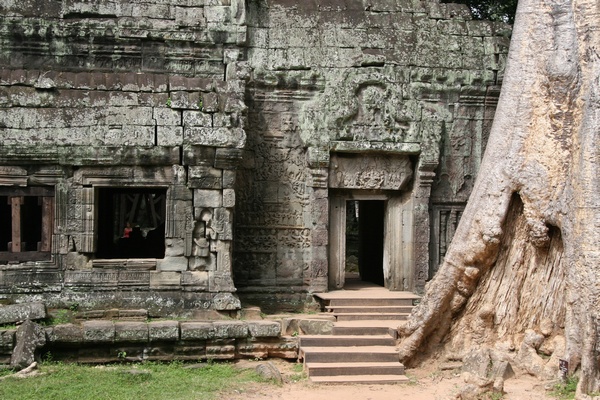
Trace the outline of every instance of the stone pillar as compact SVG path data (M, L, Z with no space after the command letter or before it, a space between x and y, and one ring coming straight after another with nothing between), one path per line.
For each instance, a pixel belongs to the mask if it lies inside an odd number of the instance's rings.
M329 262L328 245L330 240L328 235L329 229L329 209L328 178L329 153L328 149L318 148L309 148L307 153L310 175L307 184L311 207L310 220L307 226L311 228L312 236L311 240L312 250L312 256L309 266L304 272L304 285L308 286L309 293L320 292L326 292L328 289L328 270Z

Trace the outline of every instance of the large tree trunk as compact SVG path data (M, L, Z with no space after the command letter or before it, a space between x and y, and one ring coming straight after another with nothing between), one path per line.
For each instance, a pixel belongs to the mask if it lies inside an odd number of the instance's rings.
M400 327L402 360L409 363L426 349L431 350L442 343L448 352L463 354L486 346L533 374L543 377L558 376L558 357L569 361L570 372L580 371L579 398L587 398L585 394L600 391L600 274L600 140L600 2L596 0L520 0L500 100L486 152L474 190L443 263L434 279L428 285L424 298L407 323ZM539 353L553 354L549 360L539 357Z

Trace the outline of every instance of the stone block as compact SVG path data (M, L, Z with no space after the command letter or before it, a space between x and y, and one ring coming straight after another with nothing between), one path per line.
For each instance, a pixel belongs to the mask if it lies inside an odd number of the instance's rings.
M175 341L179 340L180 336L179 322L175 321L153 321L148 323L149 341Z
M295 337L288 337L286 338L281 338L277 341L272 343L267 343L268 355L270 357L282 358L287 359L297 359L298 355L298 339Z
M180 26L186 26L195 27L200 26L205 24L205 20L202 8L198 7L191 8L189 7L181 7L175 6L175 19L176 23Z
M222 206L223 198L223 192L220 190L204 190L194 189L194 198L193 203L194 207L201 208L217 208Z
M268 346L265 344L260 342L253 338L249 338L245 340L236 340L236 352L239 357L251 358L256 359L263 359L268 357Z
M217 148L215 155L215 162L214 167L222 169L231 169L233 170L237 168L242 158L243 154L243 149Z
M132 322L125 321L121 322L115 322L114 326L115 330L115 341L124 342L147 342L149 337L148 329L148 325L144 322Z
M213 321L214 333L214 337L218 339L235 338L243 338L248 337L248 326L246 322L242 321Z
M327 230L323 229L315 229L313 230L312 231L312 240L311 245L314 246L324 246L328 245L328 241L329 233Z
M167 238L165 241L165 258L176 257L180 257L184 255L185 246L184 239L178 238Z
M156 260L156 271L174 272L187 271L188 263L188 259L182 256L180 257L166 257L160 260ZM168 278L169 282L169 285L176 283L171 283L171 279L176 279L177 281L177 285L179 285L179 275L177 278L173 277ZM151 274L150 283L151 287L155 282Z
M32 364L35 360L38 350L46 344L46 337L44 329L39 325L27 319L24 323L19 326L16 332L15 337L16 346L13 350L11 357L10 364L12 368L21 369L25 368Z
M215 337L215 333L214 328L212 323L204 322L181 322L180 324L181 340L206 340L211 339Z
M191 188L202 189L222 189L222 170L217 169L206 166L190 166L189 171L189 185Z
M272 361L268 361L260 364L255 368L256 373L263 379L274 382L278 384L283 384L283 378L281 373Z
M71 343L75 344L83 342L83 327L78 324L70 324L60 324L50 328L46 330L46 334L48 342L53 343Z
M227 188L227 189L236 187L235 186L236 178L236 171L228 170L224 170L222 176L223 176L222 181L223 188Z
M217 94L218 93L211 92L209 93L203 93L202 96L202 111L209 113L213 113L218 112L219 104L219 98Z
M196 257L190 258L189 265L189 269L192 271L216 271L217 258L215 254L209 252L206 257Z
M29 319L32 320L45 319L47 315L44 303L38 302L32 303L14 304L12 305L0 306L0 325L5 324L9 324Z
M213 127L213 115L199 111L183 110L183 126L209 127Z
M102 126L95 129L93 127L81 134L80 140L86 140L91 145L97 144L93 139L101 140L101 144L108 146L153 146L155 143L155 130L153 126L129 125L122 125L117 124L110 126L108 130ZM102 132L104 132L104 140L101 139ZM64 136L68 136L67 131ZM72 143L77 144L74 140Z
M222 23L231 22L231 6L215 5L207 5L204 9L204 14L207 22Z
M175 92L171 92L170 103L170 107L174 109L184 109L199 110L202 103L201 101L201 97L199 92L194 92L179 91Z
M206 345L206 357L209 359L220 360L235 359L235 339L217 339L215 340L210 340Z
M491 365L492 367L492 361L489 350L484 348L471 351L463 357L463 365L462 372L467 372L476 376L481 377L485 377L489 376Z
M249 333L253 337L277 337L281 335L282 328L280 322L276 321L247 321Z
M241 302L236 296L231 293L217 293L212 299L214 309L219 310L237 310L241 308Z
M302 334L311 335L320 335L331 334L333 329L333 322L331 321L319 319L302 319L298 321L298 327Z
M237 115L233 114L218 113L214 114L211 114L213 119L213 127L219 127L230 128L238 125L239 123Z
M186 127L184 129L184 143L186 144L207 146L222 147L232 147L241 149L245 146L246 138L246 134L244 130L240 128L218 128L196 127Z
M228 208L233 208L235 205L235 190L233 189L223 189L223 195L222 206Z
M512 368L511 364L507 361L501 361L497 360L499 361L494 361L490 373L490 378L501 378L505 380L511 378L515 376L514 370Z
M115 328L113 322L109 321L102 320L100 321L85 321L82 323L83 331L83 338L84 342L91 343L109 343L114 341L115 335Z
M188 145L184 145L184 149L183 160L184 165L213 167L214 163L215 153L215 148L213 147L198 146Z
M162 272L157 272L151 273L150 278L150 289L178 289L180 286L181 276L179 272L169 272L166 271Z
M0 349L7 349L11 351L13 350L14 345L16 329L4 329L0 330Z
M182 286L184 290L204 291L208 290L209 282L209 276L208 271L190 271L182 273Z
M205 359L206 347L206 343L205 339L200 341L190 341L180 342L172 347L172 355L165 360L197 361ZM157 357L163 357L171 352L171 348L161 345L161 348L156 348L157 352L152 356L156 359L160 359Z
M159 146L179 146L183 144L183 127L171 126L158 126L156 129L156 144Z
M221 207L219 208L215 208L213 216L213 220L212 227L217 234L219 239L228 241L233 239L232 228L232 221L233 219L231 210Z

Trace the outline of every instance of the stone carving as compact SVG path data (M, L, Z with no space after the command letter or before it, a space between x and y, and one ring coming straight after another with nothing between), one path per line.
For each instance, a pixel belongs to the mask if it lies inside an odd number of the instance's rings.
M216 310L235 310L241 308L241 304L239 299L230 293L219 293L214 296L212 301L213 305Z
M398 85L388 85L390 78L383 75L375 69L367 69L360 71L349 70L330 76L331 84L326 87L324 92L318 95L304 107L300 116L301 137L304 143L310 145L317 145L323 141L322 135L326 134L333 140L370 141L368 140L399 142L406 140L410 126L409 122L417 117L418 109L404 103Z
M261 229L255 228L251 229L245 228L241 228L236 232L235 245L237 251L251 251L255 250L268 251L276 251L278 241L277 238L278 229Z
M410 181L412 177L412 165L408 157L392 157L357 155L353 155L333 154L331 158L329 180L329 187L335 188L356 189L369 189L402 190Z

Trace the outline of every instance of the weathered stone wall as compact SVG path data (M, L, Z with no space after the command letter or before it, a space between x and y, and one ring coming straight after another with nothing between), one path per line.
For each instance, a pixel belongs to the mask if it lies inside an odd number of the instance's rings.
M151 322L127 321L92 320L77 324L61 324L45 328L45 346L37 351L42 354L50 354L53 360L84 363L128 362L147 361L167 361L230 360L242 358L266 358L270 357L296 359L298 352L298 338L290 336L282 336L282 327L280 321L224 321L202 322L155 321ZM0 329L0 364L9 364L16 342L16 329Z
M21 228L0 229L0 299L7 301L44 300L60 308L76 303L83 308L122 307L147 309L151 315L166 315L192 308L239 309L236 290L250 302L295 307L310 298L307 293L343 286L344 209L348 199L376 199L385 203L384 285L393 290L421 290L443 256L478 169L502 79L510 29L507 25L473 20L464 6L417 0L352 0L316 1L250 0L149 1L132 4L121 1L5 2L0 10L0 202L0 219L18 220L26 197L36 197L42 205L40 245L14 242ZM106 256L111 234L117 240L122 227L106 226L106 219L127 220L107 204L118 195L124 203L131 195L157 198L145 206L165 208L151 228L164 225L164 240L146 247L164 248L164 255L143 257Z
M249 109L248 138L237 185L234 267L237 288L256 303L263 299L280 304L286 299L302 299L301 292L324 290L341 282L332 281L333 254L327 254L342 233L334 231L336 217L329 213L333 203L371 195L387 201L390 234L404 254L388 254L386 286L396 290L421 290L439 263L472 186L487 139L503 75L504 62L508 48L510 27L503 24L472 20L465 6L427 1L369 1L353 0L324 2L271 0L250 2L248 13L248 58L252 71L246 95ZM410 179L407 184L394 186L382 168L405 172ZM350 158L349 164L357 167L352 171L340 169L339 157ZM264 292L285 293L268 297Z
M130 3L118 1L73 1L5 2L0 11L0 122L0 183L11 196L10 188L50 187L53 191L54 222L50 230L52 247L46 259L27 259L23 253L0 262L0 296L11 301L33 296L57 305L75 302L85 307L110 306L148 306L156 316L186 308L238 309L231 277L231 250L235 171L245 140L244 98L246 69L240 48L246 43L245 10L238 2L173 1ZM100 260L97 254L102 201L98 197L103 188L123 188L143 190L150 187L165 190L163 221L165 256L158 259L122 259Z

